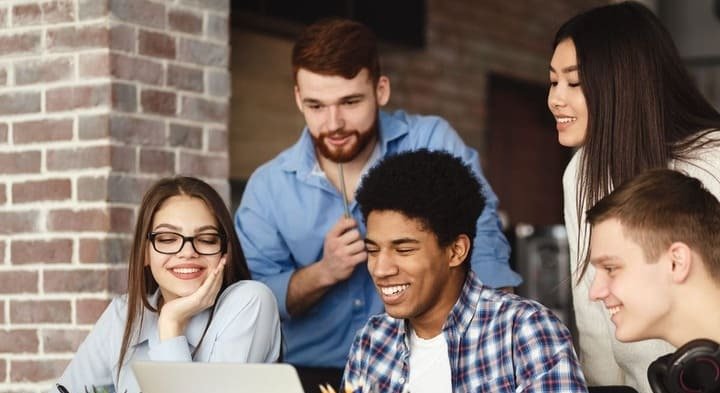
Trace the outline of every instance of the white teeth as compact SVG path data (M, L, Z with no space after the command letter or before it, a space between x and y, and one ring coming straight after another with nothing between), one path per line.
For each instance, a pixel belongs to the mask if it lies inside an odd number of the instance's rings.
M608 313L609 311L610 316L612 316L621 310L621 306L615 306L613 307L608 308Z
M386 287L382 287L380 288L381 292L385 295L395 295L403 291L409 287L408 283L405 285L401 285Z
M556 118L556 121L559 123L568 123L576 120L578 118L572 117L564 117L560 118Z
M171 270L173 271L173 272L181 274L189 274L194 273L199 271L201 269L195 268L175 268Z

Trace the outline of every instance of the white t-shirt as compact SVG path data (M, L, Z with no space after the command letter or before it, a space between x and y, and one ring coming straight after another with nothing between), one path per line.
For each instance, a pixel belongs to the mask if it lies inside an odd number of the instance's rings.
M406 391L413 393L452 393L451 372L446 339L442 333L430 339L425 339L418 337L414 330L411 330L410 339L410 352L409 381Z

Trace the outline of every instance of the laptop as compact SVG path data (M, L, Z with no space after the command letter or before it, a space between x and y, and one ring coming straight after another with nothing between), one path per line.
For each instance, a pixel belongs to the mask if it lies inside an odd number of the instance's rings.
M241 363L169 362L136 361L132 363L132 368L142 393L197 393L304 393L298 374L292 365L281 363Z

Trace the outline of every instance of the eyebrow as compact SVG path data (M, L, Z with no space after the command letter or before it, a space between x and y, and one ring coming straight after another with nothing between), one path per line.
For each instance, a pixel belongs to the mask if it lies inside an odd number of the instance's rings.
M154 231L157 231L158 229L165 228L175 231L180 231L183 229L180 227L178 227L171 224L164 223L157 225L154 229ZM197 233L203 232L207 230L214 230L218 232L219 232L218 228L216 226L212 225L205 225L194 229L194 232Z
M394 239L389 243L395 246L403 244L411 243L414 244L419 244L420 242L419 240L411 238L402 238L398 239ZM374 241L372 239L366 238L364 243L377 246L378 244Z
M567 73L571 72L578 71L578 65L572 65L562 68L561 71L563 73ZM549 71L555 73L556 73L556 71L550 64L549 69Z
M365 97L365 94L359 93L357 94L353 94L345 96L342 97L337 100L337 102L343 102L355 99L360 99ZM322 100L311 98L305 98L301 101L306 104L326 104L321 101Z
M616 256L612 255L601 255L597 257L595 257L590 259L590 264L595 265L605 262L613 260L617 260L620 259Z

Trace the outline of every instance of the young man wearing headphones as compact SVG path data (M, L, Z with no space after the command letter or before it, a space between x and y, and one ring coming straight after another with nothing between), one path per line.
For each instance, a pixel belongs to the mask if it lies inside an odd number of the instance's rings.
M720 203L698 180L667 168L646 172L623 184L601 200L587 212L587 220L591 227L589 253L581 272L591 263L597 270L589 293L591 300L602 301L616 327L615 336L619 341L626 342L656 338L663 339L679 349L674 353L660 358L650 366L648 374L653 392L720 391L720 352L717 344L720 340Z

